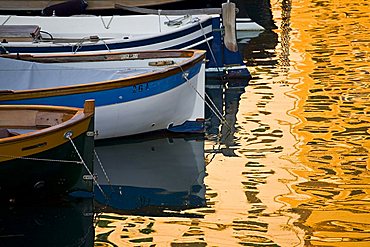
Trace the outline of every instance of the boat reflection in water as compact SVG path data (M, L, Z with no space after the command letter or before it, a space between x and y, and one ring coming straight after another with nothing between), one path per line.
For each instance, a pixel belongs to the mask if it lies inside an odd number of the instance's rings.
M3 204L0 209L0 246L50 246L57 247L74 246L89 247L94 245L93 207L93 202L91 198L68 198L68 200L59 200L41 204L35 201L20 205L16 205L5 207Z
M220 139L218 140L223 146L220 151L226 156L235 156L234 151L236 145L234 135L236 131L236 126L237 116L239 109L239 103L241 99L241 95L245 92L245 88L248 86L249 80L232 80L223 82L219 80L207 80L206 88L206 92L217 110L210 110L209 106L206 109L205 114L207 121L206 133L208 134L207 138L211 140L216 138ZM222 114L222 117L218 116Z
M199 136L173 137L163 137L154 136L137 139L123 139L111 141L97 142L96 151L110 182L110 185L97 160L95 162L95 167L98 178L98 182L105 194L103 194L99 188L95 188L97 203L105 206L103 212L111 212L152 215L165 215L164 210L181 210L205 206L205 193L204 178L205 174L204 143L203 136Z

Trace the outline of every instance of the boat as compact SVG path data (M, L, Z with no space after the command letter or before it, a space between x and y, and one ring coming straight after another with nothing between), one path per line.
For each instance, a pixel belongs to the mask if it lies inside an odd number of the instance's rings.
M187 136L167 135L160 133L134 138L124 138L116 140L98 141L95 147L98 159L93 160L98 183L103 190L95 189L94 200L104 207L104 212L123 212L133 214L167 215L164 211L179 211L187 209L203 207L206 205L204 179L205 175L204 136L194 135ZM100 163L105 170L101 169Z
M35 55L24 55L0 57L0 104L42 104L81 107L85 99L95 99L96 108L95 127L96 139L102 139L126 136L165 129L175 132L197 133L204 132L204 98L205 78L204 67L205 52L198 50L189 50L185 51L175 50L169 51L133 52L129 53L115 52L100 54Z
M253 38L257 37L266 29L249 18L236 18L236 33L238 42L246 42Z
M140 51L174 49L199 49L207 51L206 77L249 78L250 74L239 51L232 48L223 41L235 38L223 34L229 32L222 32L226 23L221 23L220 14L193 14L189 12L184 15L163 15L160 10L157 14L139 15L113 15L109 16L81 15L65 17L55 16L34 16L0 15L0 53L7 54L14 54L79 53L89 52Z
M67 107L53 106L19 105L0 105L0 200L22 200L33 196L42 197L54 197L74 191L81 191L92 192L93 188L92 181L88 177L93 170L93 158L94 138L88 133L94 133L94 104L93 99L85 102L85 109Z
M160 14L169 16L174 15L186 15L187 13L198 14L223 14L223 8L210 8L188 9L166 9L168 10L162 9L150 9L141 7L131 6L124 6L120 4L115 4L116 8L126 11L134 13L145 14ZM265 30L265 28L252 20L251 18L247 17L241 17L235 18L235 22L236 38L240 40L250 39L256 37ZM236 9L236 13L240 10ZM223 28L222 26L219 28Z
M86 9L91 10L95 10L110 9L114 8L114 4L122 4L128 6L153 6L166 4L184 1L182 0L68 0L70 1L62 0L15 0L11 1L7 0L0 0L0 10L7 11L39 11L43 10L48 7L53 6L57 6L64 5L69 7L80 4L84 4Z

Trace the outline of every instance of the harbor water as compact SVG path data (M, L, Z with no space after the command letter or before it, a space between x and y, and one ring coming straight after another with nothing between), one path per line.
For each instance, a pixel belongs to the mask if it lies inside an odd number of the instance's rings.
M240 1L238 8L253 7L254 19L267 29L250 37L239 40L239 46L253 78L249 81L241 80L228 81L207 80L206 91L213 103L213 110L207 109L207 135L172 135L160 132L155 134L96 143L96 151L99 158L95 163L100 188L95 187L96 199L77 199L28 208L2 210L0 217L0 246L61 246L193 246L370 246L370 24L369 20L370 2L363 0L280 0L274 1L262 0L246 6Z
M121 214L111 209L102 214L95 230L95 246L370 246L370 203L369 199L370 165L370 103L370 48L369 3L363 0L341 1L284 0L280 1L263 1L263 15L259 21L268 28L253 39L240 41L240 47L253 77L248 86L242 81L227 82L223 84L212 81L207 81L207 92L221 111L227 123L216 118L214 113L210 114L208 132L205 140L187 140L187 142L204 142L204 172L197 161L187 167L188 173L177 159L169 159L174 167L163 175L163 180L172 181L169 187L182 184L183 200L168 202L163 199L162 203L169 206L160 213L151 211L134 214ZM161 161L151 158L147 162L159 169L166 158ZM164 197L176 193L176 189L163 189L160 194ZM183 157L188 166L186 159L195 158L200 152L190 152ZM150 175L157 176L152 171L144 176L147 183ZM193 183L183 181L189 179L188 174L193 174ZM141 148L142 155L146 155L148 149ZM155 205L154 199L146 198Z

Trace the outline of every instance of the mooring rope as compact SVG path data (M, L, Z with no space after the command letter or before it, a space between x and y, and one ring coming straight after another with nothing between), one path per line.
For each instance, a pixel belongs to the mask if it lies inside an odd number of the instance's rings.
M161 23L161 11L163 10L159 9L158 10L158 15L159 29L160 34L162 32Z
M104 39L99 40L102 41L106 48L107 48L108 52L112 52L111 51Z
M231 129L231 127L224 116L222 114L217 107L208 94L205 91L205 95L207 98L211 103L215 110L224 121L229 129Z
M93 180L95 184L96 184L98 188L101 192L107 201L109 201L109 197L106 195L104 191L99 184L95 177L87 166L78 150L73 141L71 138L71 135L66 134L65 137L65 138L69 139L69 140L74 148L80 159L85 168Z
M96 153L96 149L94 149L94 154L100 166L101 170L102 170L105 177L107 181L113 192L115 192L115 191L112 185L107 173L106 172L99 156L97 152Z
M1 48L4 50L5 54L8 54L9 52L6 48L1 42L0 44Z
M201 28L202 33L207 44L209 50L211 54L213 60L219 73L221 73L221 69L218 67L218 63L213 51L210 45L206 35L203 27L201 22L199 18L196 19L196 20L199 24ZM223 78L221 75L220 77L223 82Z
M100 16L100 18L102 22L105 29L109 29L110 27L111 22L113 21L114 15L112 15L108 23L109 24L105 24L105 22L102 16Z
M12 16L10 14L6 19L1 25L4 25L9 21Z
M176 64L181 70L183 74L183 78L187 81L191 88L193 88L198 95L210 109L220 121L222 123L230 129L231 129L231 127L227 121L218 110L211 98L210 98L205 91L204 94L209 98L207 99L211 102L212 106L211 106L203 96L192 84L188 78L188 73L184 71L181 65L177 63ZM214 105L215 109L213 109L212 105L213 107Z
M90 37L84 37L82 38L77 42L73 45L70 43L68 44L72 45L72 53L76 54L83 45L84 42L92 41L92 38ZM98 42L101 41L105 46L107 48L108 52L112 52L111 51L104 39L101 39L98 37L97 36L95 40ZM75 51L74 48L74 47L76 47Z
M65 160L49 159L38 158L28 157L18 156L6 155L0 154L1 157L11 158L16 159L31 160L38 161L51 162L68 163L82 164L82 162L80 161Z

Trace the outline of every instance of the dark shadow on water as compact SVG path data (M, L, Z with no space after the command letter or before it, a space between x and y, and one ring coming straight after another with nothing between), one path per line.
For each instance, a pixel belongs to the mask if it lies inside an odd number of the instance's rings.
M48 247L52 246L56 247L75 246L79 246L84 247L93 246L94 238L93 215L93 204L92 199L88 198L75 199L69 198L55 201L41 202L31 202L26 205L10 205L0 207L0 246L6 247L10 246L14 247L35 246L39 247L43 246Z
M231 1L235 3L239 10L237 17L243 18L244 17L248 17L262 26L266 29L276 29L277 27L274 22L273 19L270 0L233 0Z
M238 45L240 50L243 55L243 59L248 67L253 66L276 66L278 63L278 58L276 54L275 49L279 41L278 38L278 34L271 30L264 30L259 36L252 39L246 42L240 43Z

